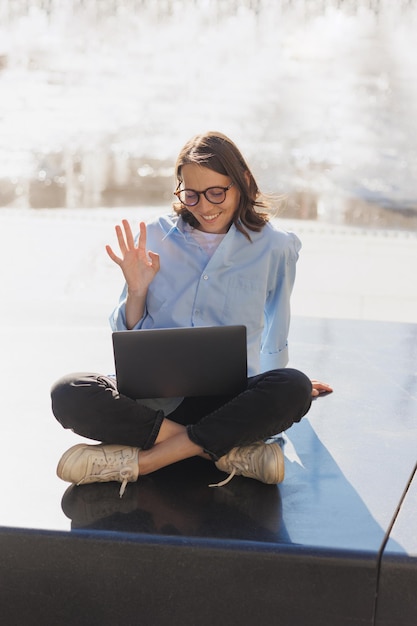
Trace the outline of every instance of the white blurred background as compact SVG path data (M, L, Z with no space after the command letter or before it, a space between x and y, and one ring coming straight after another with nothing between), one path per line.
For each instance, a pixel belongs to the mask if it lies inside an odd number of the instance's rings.
M0 4L0 207L24 208L156 205L172 201L172 164L180 148L192 134L210 129L223 131L236 141L248 160L263 190L287 195L282 216L332 223L415 230L417 223L417 63L415 36L417 29L417 4L416 0L104 0L3 0Z

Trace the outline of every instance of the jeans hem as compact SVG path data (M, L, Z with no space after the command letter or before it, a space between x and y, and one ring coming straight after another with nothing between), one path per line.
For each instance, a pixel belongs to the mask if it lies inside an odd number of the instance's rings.
M220 457L218 455L211 451L207 449L201 441L195 436L194 432L193 425L187 425L186 428L187 434L190 440L197 445L202 448L204 453L210 456L212 461L214 462L218 461Z
M145 450L152 448L155 443L156 439L158 435L163 421L165 416L162 410L159 410L156 416L154 425L153 425L151 433L142 449Z

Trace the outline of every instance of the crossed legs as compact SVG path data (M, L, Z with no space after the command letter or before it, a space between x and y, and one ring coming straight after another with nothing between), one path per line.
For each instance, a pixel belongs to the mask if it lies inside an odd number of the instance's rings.
M123 460L126 456L126 447L135 451L130 462L140 466L140 473L146 475L171 464L195 456L200 456L217 462L230 452L243 446L250 446L286 429L305 415L311 404L311 382L306 376L297 370L286 369L270 371L249 379L247 389L236 397L186 398L167 419L164 414L119 394L114 378L92 374L76 374L65 377L56 383L52 389L52 406L55 416L65 428L70 428L80 435L103 442L101 457L93 450L89 465L114 467L114 453ZM77 457L85 447L77 445ZM139 473L139 467L135 467L132 474L137 477ZM113 460L108 462L107 452ZM279 451L274 451L276 458Z

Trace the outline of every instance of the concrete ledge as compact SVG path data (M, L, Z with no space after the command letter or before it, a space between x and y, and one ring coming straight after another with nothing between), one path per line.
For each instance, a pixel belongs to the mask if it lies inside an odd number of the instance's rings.
M0 572L3 583L0 592L3 620L8 624L38 625L43 623L76 624L154 624L170 626L174 624L225 624L236 625L271 622L292 625L372 624L376 578L375 555L357 554L340 551L311 550L298 546L275 546L259 543L204 540L96 532L57 533L17 531L4 529L0 537L2 557Z

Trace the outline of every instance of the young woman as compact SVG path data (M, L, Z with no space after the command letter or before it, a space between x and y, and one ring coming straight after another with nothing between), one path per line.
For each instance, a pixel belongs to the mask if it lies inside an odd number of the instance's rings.
M91 373L72 374L59 380L52 389L52 411L62 425L85 437L103 442L97 445L78 444L65 453L58 464L57 473L62 479L76 484L119 480L121 496L127 483L175 462L197 455L207 458L231 476L238 474L273 484L281 482L285 474L283 454L277 442L265 443L268 438L287 429L308 412L312 397L331 390L330 385L310 380L301 372L285 367L288 361L287 339L290 320L290 297L295 277L295 267L301 245L296 235L276 228L268 220L267 207L249 168L235 144L223 134L211 132L192 138L180 152L176 165L177 191L174 215L162 217L147 225L141 221L136 239L127 220L115 227L120 253L107 246L107 253L123 272L125 284L119 303L110 319L114 330L243 324L247 327L248 376L247 389L235 397L185 398L138 401L119 394L115 378Z

